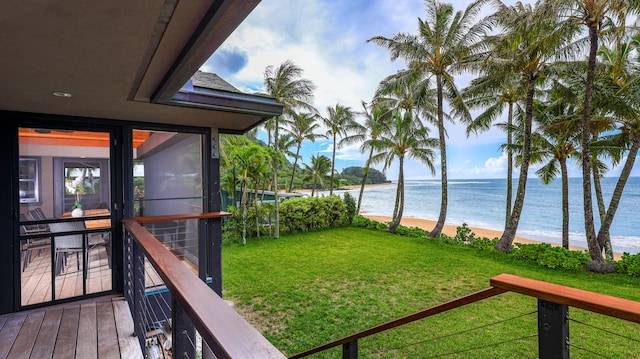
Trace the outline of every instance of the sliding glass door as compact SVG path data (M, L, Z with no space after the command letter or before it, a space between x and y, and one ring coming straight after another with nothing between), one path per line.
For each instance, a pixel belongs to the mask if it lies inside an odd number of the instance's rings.
M113 287L112 250L113 246L112 175L112 150L113 136L112 132L82 131L73 129L19 128L19 166L20 230L19 242L20 254L20 303L21 307L96 293L111 291Z

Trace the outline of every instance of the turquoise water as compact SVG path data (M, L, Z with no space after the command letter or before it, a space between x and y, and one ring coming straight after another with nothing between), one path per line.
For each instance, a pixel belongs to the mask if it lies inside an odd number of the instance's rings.
M481 179L477 180L449 180L449 202L447 224L459 225L465 223L471 226L500 230L504 229L506 186L506 179ZM524 206L517 234L522 237L557 243L561 243L562 214L561 209L561 184L559 179L548 185L543 185L538 178L529 178ZM615 251L635 253L640 252L640 177L631 177L627 184L611 228L612 242ZM405 188L405 204L404 216L436 220L439 212L441 184L435 180L429 181L406 181ZM570 244L586 247L584 228L581 178L569 179ZM365 190L361 210L371 214L391 216L395 199L396 183L371 187ZM603 190L607 206L618 178L604 178L602 182ZM349 191L357 200L358 190ZM514 198L517 180L513 180ZM599 219L595 218L597 231L599 227ZM597 218L597 208L593 208Z

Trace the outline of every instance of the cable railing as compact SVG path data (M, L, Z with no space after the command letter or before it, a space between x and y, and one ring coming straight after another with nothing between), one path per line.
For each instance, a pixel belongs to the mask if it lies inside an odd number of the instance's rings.
M175 221L198 220L198 233L205 234L208 220L219 220L227 213L210 213L130 218L123 220L125 231L125 296L129 304L136 327L135 331L141 346L148 357L194 358L202 346L202 358L286 358L279 351L237 313L208 285L207 264L200 255L198 275L194 273L194 267L183 260L168 245L163 243L144 227L140 223L157 223ZM198 247L200 253L206 252L210 244L200 236ZM150 267L158 273L154 276ZM166 353L169 347L171 353Z
M582 343L569 337L569 325L588 327L603 335L607 335L632 342L636 347L640 342L640 338L606 328L601 328L568 315L568 308L573 307L578 309L640 324L640 302L625 299L507 274L501 274L490 279L491 287L382 324L318 346L290 357L291 359L302 358L342 346L342 358L349 359L358 358L359 354L358 343L364 339L394 329L399 328L426 318L490 298L507 292L511 292L537 298L538 303L537 310L512 315L511 317L480 325L453 333L438 335L391 347L376 349L367 354L373 357L406 357L407 351L420 352L426 358L463 357L467 354L485 349L508 345L518 342L528 342L537 338L537 353L537 358L569 358L570 349L595 357L609 357L608 353L604 353L591 343ZM463 338L456 344L439 351L426 350L425 345L432 342L467 335L471 332L497 326L507 322L537 316L537 326L524 326L523 333L515 333L510 337L491 338L474 345L466 344ZM533 351L529 350L521 356L529 358ZM420 349L411 349L421 345Z

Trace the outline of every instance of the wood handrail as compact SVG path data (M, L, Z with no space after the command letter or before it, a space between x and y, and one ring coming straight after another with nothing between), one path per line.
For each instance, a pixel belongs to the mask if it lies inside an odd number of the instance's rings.
M199 219L217 218L221 218L231 216L230 212L208 212L188 214L161 215L155 216L147 216L137 217L131 218L135 221L139 223L152 223L172 221L180 220Z
M490 287L486 289L461 297L452 300L429 308L370 328L339 339L291 356L290 359L295 359L305 357L331 348L340 345L346 344L371 335L394 328L399 326L453 309L498 295L507 291L503 289Z
M583 290L507 274L501 274L490 279L490 287L486 289L409 315L353 334L294 355L289 359L296 359L304 357L341 345L347 344L356 341L361 338L440 313L453 309L506 292L513 292L530 296L556 303L586 310L605 315L634 322L640 323L640 302L625 299Z
M625 299L597 293L564 286L507 274L502 274L491 278L490 284L494 287L546 300L552 302L582 309L613 317L630 321L640 324L640 302Z
M134 218L123 219L124 226L138 244L173 295L203 338L209 345L218 358L285 358L285 356L280 352L255 329L238 314L201 280L178 258ZM178 216L155 216L169 218L168 220L202 218L215 218L220 215L203 214L187 218Z

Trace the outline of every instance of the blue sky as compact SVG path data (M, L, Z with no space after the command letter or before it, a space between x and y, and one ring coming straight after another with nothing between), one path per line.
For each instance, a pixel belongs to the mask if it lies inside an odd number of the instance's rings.
M326 107L340 104L360 111L362 100L370 102L379 81L405 66L402 61L391 62L388 52L376 45L364 41L378 35L390 37L399 32L417 33L417 17L425 17L423 0L282 0L266 1L261 2L242 24L203 66L201 70L216 73L244 92L263 92L263 74L268 65L278 66L288 59L304 70L304 77L314 82L316 86L314 106L326 117ZM467 139L463 125L447 124L449 179L478 178L506 178L506 156L499 151L499 146L506 141L505 135L497 128ZM337 170L352 165L363 166L367 154L361 154L358 145L338 149L336 164ZM438 156L435 177L420 163L408 161L405 167L405 179L439 179L439 160ZM308 162L312 154L323 154L330 157L332 145L330 140L303 143L301 154L304 162ZM395 180L397 176L397 164L391 166L386 172L388 179ZM456 82L461 89L472 77L468 75L457 76ZM461 11L468 1L453 1L455 7ZM581 176L577 165L570 168L570 176ZM633 175L640 176L640 165L636 164ZM618 175L619 167L608 175ZM534 176L535 168L531 168L529 176ZM438 136L434 129L431 136Z

